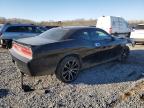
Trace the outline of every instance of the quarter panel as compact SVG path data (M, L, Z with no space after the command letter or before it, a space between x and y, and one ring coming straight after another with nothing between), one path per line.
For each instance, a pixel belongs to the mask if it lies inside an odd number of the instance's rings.
M33 62L34 62L32 66L35 66L36 67L40 65L43 67L43 72L47 72L44 70L50 70L54 71L52 73L56 70L57 64L65 57L69 55L74 54L79 55L80 58L82 58L89 54L89 52L90 50L92 54L92 52L91 48L92 49L90 45L91 45L90 42L86 41L85 41L70 39L70 40L59 42L49 44L40 46L38 47L34 47L32 48L34 53L34 58Z

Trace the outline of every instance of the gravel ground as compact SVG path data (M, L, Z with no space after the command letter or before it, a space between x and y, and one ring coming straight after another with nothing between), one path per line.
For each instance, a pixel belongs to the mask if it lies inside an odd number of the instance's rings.
M35 77L30 78L29 76L25 76L24 80L26 84L28 84L36 88L37 90L30 92L25 92L21 91L20 74L18 70L15 65L11 62L11 58L7 50L0 49L0 108L32 108L30 107L39 108L96 108L143 108L144 104L144 77L143 79L144 73L144 45L135 45L137 46L131 49L131 54L127 62L123 64L116 62L112 62L96 66L82 71L79 76L77 80L73 83L69 84L65 84L61 82L56 79L55 75L51 76L47 76Z

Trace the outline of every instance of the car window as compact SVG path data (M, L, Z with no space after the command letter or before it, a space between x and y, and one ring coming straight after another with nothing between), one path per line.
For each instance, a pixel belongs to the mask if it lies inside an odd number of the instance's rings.
M71 38L75 39L79 39L90 40L89 32L86 30L82 30L78 31L73 34L72 34Z
M17 26L11 26L7 28L6 31L7 32L18 32L19 31L19 27Z
M45 27L41 26L37 26L36 28L35 26L35 29L37 33L40 32L41 32L41 33L46 31L49 30Z
M49 30L48 30L45 32L39 35L40 37L53 40L63 40L65 36L66 36L69 31L69 29L59 28L53 28Z
M38 27L34 26L32 27L30 28L32 28L31 32L34 33L40 33L44 32L44 30Z
M31 33L35 33L36 32L34 27L32 26L20 26L19 28L19 32Z
M92 41L101 40L110 40L111 38L111 36L109 34L102 30L92 30L90 33L90 37Z
M19 32L32 33L41 33L41 30L33 26L11 26L7 28L6 31L7 32Z

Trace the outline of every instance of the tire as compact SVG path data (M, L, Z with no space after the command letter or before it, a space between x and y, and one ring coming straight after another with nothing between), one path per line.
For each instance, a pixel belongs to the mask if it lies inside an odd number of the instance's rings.
M76 57L72 56L67 56L69 57L65 57L59 64L56 71L56 77L61 81L67 83L69 83L77 79L81 66L80 64L80 60Z
M7 43L6 48L9 49L13 48L12 47L12 42L10 41L8 42Z
M126 46L122 48L120 56L118 60L123 63L123 62L127 62L125 61L127 60L129 56L130 50L128 46Z
M3 40L2 47L3 48L10 49L12 46L12 40Z

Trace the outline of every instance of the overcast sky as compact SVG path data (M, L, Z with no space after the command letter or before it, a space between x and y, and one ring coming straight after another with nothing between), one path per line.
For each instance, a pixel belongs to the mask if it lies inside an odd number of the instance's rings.
M140 20L144 20L144 0L0 0L0 15L1 17L12 18L19 18L28 19L36 21L47 21L52 20L57 21L61 20L65 20L82 19L80 18L88 19L93 18L91 19L96 19L99 17L104 15L119 16L123 17L128 20L136 20L134 19Z

